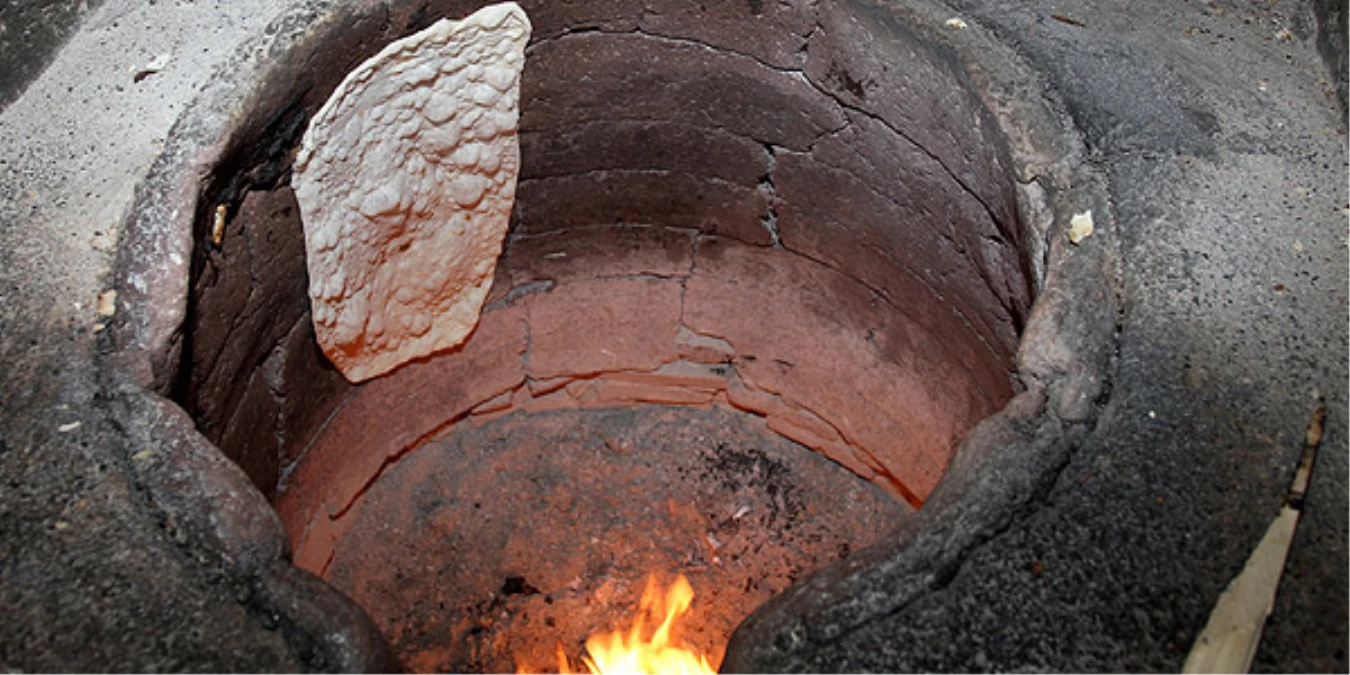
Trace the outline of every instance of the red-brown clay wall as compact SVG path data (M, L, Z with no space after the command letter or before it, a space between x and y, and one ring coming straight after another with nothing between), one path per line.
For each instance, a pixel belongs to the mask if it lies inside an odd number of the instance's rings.
M288 188L238 194L223 244L195 267L194 298L179 394L202 428L271 495L280 477L277 506L291 528L300 565L318 570L355 499L388 463L456 420L558 406L609 406L648 402L728 406L767 418L770 425L917 505L940 479L959 436L1013 394L1013 355L1032 294L1005 143L963 74L865 3L687 3L525 2L536 28L523 79L521 137L523 166L512 232L489 306L476 333L461 349L416 363L359 387L349 385L318 355L308 324L298 220ZM344 71L308 68L304 106L316 108ZM348 61L344 38L375 52L378 42L338 35L331 44ZM432 7L429 16L466 14L477 2Z
M277 508L291 527L297 565L321 572L363 491L391 461L457 422L486 420L512 412L654 404L721 405L765 417L772 430L816 450L916 507L942 476L955 440L1008 396L1009 384L990 378L987 392L961 364L950 361L938 336L892 309L861 284L821 264L782 249L758 247L686 229L625 225L591 227L513 239L479 328L460 349L413 364L356 389L318 433L279 496Z

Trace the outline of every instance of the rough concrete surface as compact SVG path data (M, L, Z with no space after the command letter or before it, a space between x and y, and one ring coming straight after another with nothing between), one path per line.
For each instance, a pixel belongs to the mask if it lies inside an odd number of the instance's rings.
M30 670L286 670L352 668L363 664L329 658L316 626L295 630L274 620L296 588L312 583L285 570L251 585L235 583L231 563L199 558L202 549L147 502L132 474L133 440L112 425L109 393L93 367L98 342L96 302L107 281L120 228L136 186L162 148L170 127L219 64L248 39L255 39L283 7L267 2L153 3L111 1L89 16L43 74L0 114L0 270L0 379L8 395L0 415L0 590L0 668ZM160 54L172 54L163 71L137 79L136 71ZM6 51L4 68L28 56Z
M1022 95L1050 97L1082 136L1089 163L1107 178L1120 243L1122 312L1111 389L1098 405L1096 426L1076 436L1066 459L1025 470L1050 474L1044 488L899 606L860 626L811 634L806 649L785 647L741 664L790 670L1176 670L1213 604L1278 509L1297 457L1303 428L1318 397L1329 405L1327 434L1289 565L1255 665L1261 671L1347 671L1347 268L1346 121L1333 78L1319 52L1314 4L1256 1L1085 0L1076 3L956 0L920 15L951 14L1006 46L1035 71L1047 92L1031 87ZM0 377L6 394L0 428L0 668L30 670L280 670L367 667L323 646L327 628L278 623L307 580L276 574L255 585L240 581L245 562L206 557L207 547L145 500L135 467L140 436L114 425L123 396L99 379L96 299L108 280L122 219L175 119L239 48L277 38L269 23L286 12L296 18L319 2L158 2L107 0L91 12L42 74L0 112ZM33 63L32 54L0 42L0 69ZM161 54L171 55L163 71L136 78L137 71Z

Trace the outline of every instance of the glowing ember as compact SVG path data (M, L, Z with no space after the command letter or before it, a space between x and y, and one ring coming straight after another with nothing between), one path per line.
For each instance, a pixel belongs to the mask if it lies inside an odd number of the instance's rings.
M637 616L626 634L618 631L593 635L587 639L586 650L590 655L581 657L588 672L598 674L673 674L716 673L706 656L684 646L678 635L680 617L687 611L693 597L693 589L683 574L663 593L654 575L649 575L646 588L641 598ZM568 661L560 645L558 649L559 673L572 673ZM648 636L649 625L657 626Z

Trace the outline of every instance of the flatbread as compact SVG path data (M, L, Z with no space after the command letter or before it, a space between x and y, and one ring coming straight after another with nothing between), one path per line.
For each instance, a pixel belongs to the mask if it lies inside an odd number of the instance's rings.
M296 161L292 181L304 225L312 316L317 340L326 355L350 381L359 382L392 370L408 361L459 345L473 331L492 280L512 209L520 161L517 134L520 77L531 26L522 8L512 2L487 6L461 21L441 20L421 32L393 43L350 73L311 121Z

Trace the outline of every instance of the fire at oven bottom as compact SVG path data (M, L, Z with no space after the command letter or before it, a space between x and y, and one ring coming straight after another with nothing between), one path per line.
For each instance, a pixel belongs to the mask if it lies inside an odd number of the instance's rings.
M693 588L692 604L672 635L717 665L734 626L759 605L804 576L880 539L913 510L829 460L768 430L763 419L719 407L654 406L512 414L482 423L462 423L402 459L369 488L352 528L338 544L325 577L355 599L376 619L405 667L416 672L466 672L557 671L560 652L570 668L582 668L588 636L630 628L650 574L666 586L683 573Z

